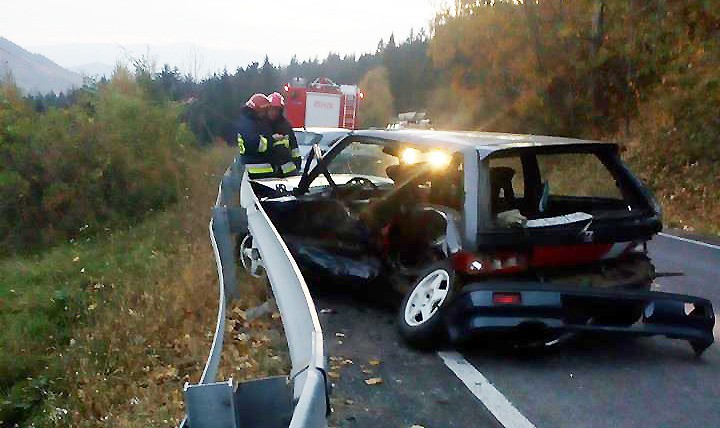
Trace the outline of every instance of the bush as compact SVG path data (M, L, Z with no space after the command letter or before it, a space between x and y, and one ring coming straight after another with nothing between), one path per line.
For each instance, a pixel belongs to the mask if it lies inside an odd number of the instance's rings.
M194 139L185 125L179 124L180 108L176 104L154 102L126 71L120 69L109 83L82 91L74 105L64 109L52 108L43 113L35 112L13 86L5 85L0 90L0 230L0 243L5 253L24 252L71 238L87 227L107 224L125 223L175 201L182 186L186 151Z

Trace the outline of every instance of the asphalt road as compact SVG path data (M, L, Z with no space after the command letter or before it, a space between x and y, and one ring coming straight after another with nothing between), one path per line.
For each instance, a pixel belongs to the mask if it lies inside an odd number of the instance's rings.
M478 346L460 350L463 357L533 426L541 427L720 427L720 345L714 345L697 360L687 342L658 338L625 339L589 338L567 344L548 352L525 354L512 354ZM394 326L394 311L374 306L356 296L325 292L316 293L317 309L331 309L320 314L331 362L331 379L335 385L332 397L334 412L328 423L336 427L494 427L502 426L483 404L444 363L437 353L422 353L408 349L400 342ZM715 309L720 308L720 250L659 235L650 244L650 252L659 272L685 272L685 276L658 278L656 288L665 291L699 295L711 299ZM719 337L720 330L716 323L715 336Z

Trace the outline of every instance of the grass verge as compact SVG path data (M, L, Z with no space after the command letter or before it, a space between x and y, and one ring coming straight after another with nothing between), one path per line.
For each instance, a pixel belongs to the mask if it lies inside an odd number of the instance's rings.
M220 175L232 157L232 150L216 148L198 154L188 168L189 183L179 203L165 211L152 214L140 224L127 230L87 231L88 236L59 246L39 255L0 260L0 322L4 327L0 333L0 426L176 426L182 416L182 384L199 380L212 338L217 310L217 277L207 231L210 209L214 202ZM263 286L247 285L243 300L234 304L228 327L221 374L239 379L286 373L284 343L277 314L252 321L244 320L244 309L265 297Z

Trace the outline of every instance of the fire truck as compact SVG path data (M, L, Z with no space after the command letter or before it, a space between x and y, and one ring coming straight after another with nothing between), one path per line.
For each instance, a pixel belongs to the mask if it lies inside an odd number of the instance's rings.
M327 78L318 78L308 85L303 78L297 78L283 86L283 94L286 100L285 113L293 127L337 127L349 129L355 129L359 128L358 111L359 103L365 96L356 85L340 85Z

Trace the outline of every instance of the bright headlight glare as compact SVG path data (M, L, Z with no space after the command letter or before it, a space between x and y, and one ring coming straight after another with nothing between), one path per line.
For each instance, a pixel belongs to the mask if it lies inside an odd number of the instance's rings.
M410 165L420 162L421 154L419 150L413 148L407 147L409 148L404 148L401 152L400 158L402 163Z
M452 159L450 155L444 152L440 151L432 151L426 154L427 161L432 167L437 168L443 168L447 167L450 163Z

